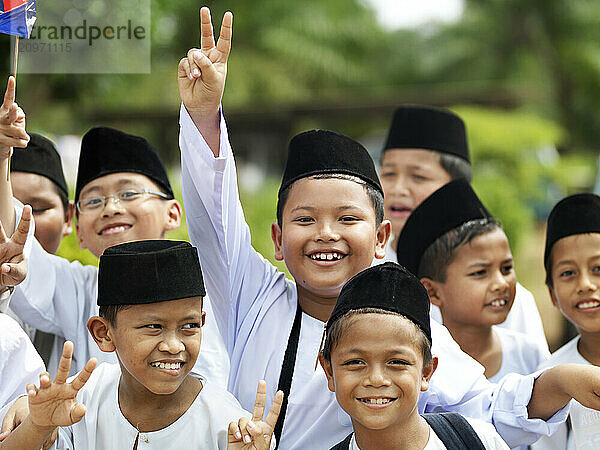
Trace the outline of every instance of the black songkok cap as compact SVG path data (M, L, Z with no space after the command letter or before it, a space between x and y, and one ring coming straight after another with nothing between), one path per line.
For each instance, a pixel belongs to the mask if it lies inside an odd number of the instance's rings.
M173 192L165 168L156 151L146 139L128 134L118 130L106 127L95 127L88 131L83 138L80 151L75 197L77 203L82 188L90 182L102 176L114 173L127 172L139 173L145 175L157 183L164 191L168 195L173 198Z
M383 151L390 149L425 149L455 155L470 163L469 152L466 135L465 124L459 116L445 109L422 105L405 105L398 108L394 114L385 146Z
M98 278L98 297L97 302L98 306L113 305L130 305L154 303L206 295L197 249L185 241L147 240L125 243L107 248L100 259Z
M64 175L60 157L53 142L46 138L37 134L31 133L29 142L27 148L14 148L14 152L11 161L11 172L25 172L40 175L50 179L64 196L68 197L68 190Z
M429 246L446 233L469 221L480 219L493 218L477 196L468 182L462 178L450 182L436 191L423 201L409 216L398 239L397 248L398 263L404 266L410 271L417 276L422 256Z
M415 276L410 273L403 267L395 263L388 262L383 264L371 267L354 276L344 285L338 298L335 306L326 326L327 330L337 320L349 311L364 308L377 308L401 314L416 324L425 334L431 343L430 319L429 315L430 307L430 300L425 288Z
M583 193L570 196L563 199L556 204L548 217L544 258L544 263L547 268L548 262L553 245L562 238L577 234L594 233L600 233L600 196L589 193Z
M297 135L289 142L288 157L281 185L279 190L279 194L294 182L302 178L320 174L344 174L356 176L382 193L383 192L373 161L368 152L361 144L348 137L338 133L326 130L311 130Z

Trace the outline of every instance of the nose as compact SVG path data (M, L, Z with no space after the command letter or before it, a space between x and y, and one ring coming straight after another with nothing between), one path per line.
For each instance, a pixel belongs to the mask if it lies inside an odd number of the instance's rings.
M365 385L375 387L391 386L391 382L384 367L380 367L382 366L378 364L376 365L372 365L369 370L367 376L365 380Z
M403 174L399 174L396 178L392 186L393 192L395 195L402 196L409 196L410 193L408 185L408 177Z
M598 285L587 272L588 271L582 270L578 280L578 292L582 294L588 292L594 292L598 289Z
M165 352L175 355L180 353L185 350L185 346L179 338L175 332L168 332L164 334L163 338L158 347L158 351Z
M105 196L104 202L104 206L102 212L103 216L107 216L106 217L121 213L122 209L121 203L119 199L116 195Z
M326 242L334 242L340 239L339 234L336 229L337 227L329 221L324 221L320 224L316 238L317 241Z
M496 271L492 286L492 291L494 292L503 291L508 288L510 284L509 281L509 277L513 276L512 272L508 274L503 274L501 270Z

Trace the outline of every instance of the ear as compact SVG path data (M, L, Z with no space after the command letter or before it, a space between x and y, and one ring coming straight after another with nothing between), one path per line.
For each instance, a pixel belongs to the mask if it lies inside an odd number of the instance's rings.
M112 328L108 322L103 318L96 316L92 316L87 323L87 327L91 335L102 352L112 352L116 350L111 334L112 334Z
M71 234L73 230L73 223L74 211L75 207L74 206L74 201L70 200L66 209L65 220L63 227L63 231L62 236L65 237Z
M438 358L433 356L432 362L428 365L423 368L423 372L422 377L420 390L423 392L428 390L431 377L435 371L437 367L438 363Z
M385 220L380 223L375 236L375 258L380 259L385 258L385 247L392 233L392 224L389 220Z
M165 225L165 231L168 231L176 229L180 226L182 215L182 208L180 204L177 200L170 200L167 211L167 221Z
M206 317L206 313L204 310L202 313L201 326L203 327L205 323Z
M328 384L328 388L331 392L335 392L335 387L332 369L331 367L331 363L324 358L322 354L323 353L320 353L318 358L319 358L320 365L321 365L327 378Z
M275 249L275 258L277 261L281 261L284 259L282 249L282 232L281 228L278 223L275 222L271 224L271 237L273 241Z
M77 239L80 247L82 249L86 249L87 247L83 238L82 233L79 226L79 220L76 220L75 226L76 228Z
M426 289L431 303L436 306L441 307L443 303L442 293L440 289L439 283L429 278L425 277L420 280L423 285Z

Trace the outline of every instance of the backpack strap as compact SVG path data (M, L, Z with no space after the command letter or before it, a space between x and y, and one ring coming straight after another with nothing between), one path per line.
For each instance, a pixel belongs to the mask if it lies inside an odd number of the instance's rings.
M427 421L436 434L448 449L455 450L485 450L483 443L473 428L465 418L457 413L445 412L447 413L434 413L422 414L423 418Z
M344 440L333 446L330 450L348 450L351 440L353 434L351 432Z

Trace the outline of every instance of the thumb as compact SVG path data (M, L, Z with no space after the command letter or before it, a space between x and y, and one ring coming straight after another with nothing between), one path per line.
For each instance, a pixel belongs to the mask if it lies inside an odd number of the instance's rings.
M77 403L79 404L74 405L71 411L70 417L73 424L78 422L82 419L85 414L86 410L86 407L82 404Z

